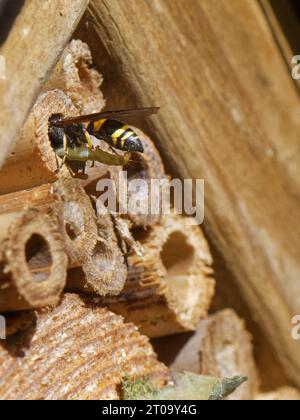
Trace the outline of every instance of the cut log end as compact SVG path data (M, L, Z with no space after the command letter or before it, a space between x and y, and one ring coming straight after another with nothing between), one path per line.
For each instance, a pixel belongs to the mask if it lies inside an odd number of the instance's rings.
M93 299L67 294L62 300L59 306L53 310L35 311L35 325L22 333L10 338L0 345L0 376L6 380L1 384L0 399L23 399L28 400L35 399L61 400L84 399L120 399L121 385L122 381L125 377L135 380L148 377L159 387L165 385L169 378L169 371L163 364L158 362L155 354L147 338L141 335L133 324L124 324L122 318L94 304Z
M67 265L67 258L63 249L63 243L59 234L57 225L49 216L34 209L31 209L22 213L10 227L7 236L2 245L2 271L0 279L1 294L0 297L0 311L3 312L30 308L56 304L65 285Z

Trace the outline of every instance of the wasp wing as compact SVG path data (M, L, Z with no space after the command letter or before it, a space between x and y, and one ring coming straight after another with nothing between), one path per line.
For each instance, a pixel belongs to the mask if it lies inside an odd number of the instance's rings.
M74 117L66 118L58 118L53 120L52 123L57 126L64 126L72 124L87 123L100 120L101 119L116 119L125 120L133 118L147 117L158 112L159 107L148 107L146 108L142 108L122 110L107 111Z

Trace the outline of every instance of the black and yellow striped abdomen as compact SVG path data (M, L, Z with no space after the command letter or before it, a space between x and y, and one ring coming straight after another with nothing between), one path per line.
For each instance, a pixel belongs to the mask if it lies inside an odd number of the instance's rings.
M87 128L88 132L98 138L102 139L108 143L113 147L124 151L135 152L143 152L144 150L143 146L141 141L135 132L127 125L119 121L111 119L103 119L90 123Z

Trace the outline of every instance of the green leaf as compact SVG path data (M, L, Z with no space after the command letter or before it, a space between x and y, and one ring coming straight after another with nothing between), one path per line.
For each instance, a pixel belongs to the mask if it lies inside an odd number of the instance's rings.
M172 384L160 389L155 388L155 387L149 378L146 378L135 381L131 381L128 379L124 379L122 386L124 400L219 400L223 399L229 395L243 383L248 379L245 377L239 376L232 378L225 378L223 379L199 375L192 373L187 372L183 373L178 373L174 374L174 384Z

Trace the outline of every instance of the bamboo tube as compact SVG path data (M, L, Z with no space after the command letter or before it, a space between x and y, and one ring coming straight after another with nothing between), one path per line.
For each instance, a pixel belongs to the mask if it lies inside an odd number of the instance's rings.
M58 159L51 146L48 135L48 123L50 116L56 113L61 113L66 116L77 115L78 112L68 97L61 90L53 90L42 94L37 101L23 129L21 134L17 140L13 151L8 158L0 173L0 194L4 194L29 188L55 181L60 175L69 174L66 165L58 171Z
M68 179L62 179L56 182L53 186L53 190L54 194L58 195L63 204L63 212L62 216L63 222L63 228L62 232L64 240L66 252L69 258L69 267L78 266L85 263L94 249L97 243L97 238L98 234L95 213L91 202L89 198L86 194L79 181L70 178Z
M138 325L141 331L151 338L195 329L200 319L206 316L214 293L214 281L211 276L213 271L211 267L212 261L206 240L198 226L191 226L187 218L170 215L163 218L160 224L145 231L140 231L138 237L144 249L144 256L140 257L136 255L129 258L129 273L126 285L121 294L115 298L105 298L103 303L113 311L122 315L127 319Z
M79 181L69 178L61 178L53 184L47 184L31 189L0 196L0 214L9 213L22 210L27 207L31 207L38 208L54 217L58 218L61 226L61 233L64 244L64 248L69 260L68 267L78 266L84 263L93 250L97 242L97 227L95 217L95 213L89 198L86 194Z
M55 89L59 89L66 93L78 110L79 114L88 114L101 111L105 105L105 101L102 93L99 89L103 81L103 77L97 70L93 68L93 62L91 52L87 44L79 40L72 40L66 48L44 88L45 91Z
M252 338L245 328L244 321L239 318L233 310L227 309L219 312L200 322L195 333L186 343L178 353L175 359L171 365L173 370L180 371L186 370L208 376L229 377L240 375L248 377L248 380L228 398L234 400L253 400L258 390L259 380L253 354Z
M123 288L127 277L127 268L123 254L119 246L117 237L114 229L114 225L109 213L97 218L98 234L98 241L91 254L80 268L75 268L68 271L67 288L68 291L89 293L104 296L108 294L113 295L119 294Z
M127 377L133 380L145 377L149 377L158 386L163 386L169 378L169 371L163 364L158 362L155 354L147 338L141 335L133 324L124 324L122 318L94 304L93 299L83 298L77 295L67 294L62 300L61 304L53 310L35 311L35 325L15 337L10 337L0 345L0 375L1 379L0 400L34 400L41 399L52 400L119 399L122 380ZM20 354L22 359L20 364Z
M63 249L63 244L59 232L57 220L52 220L50 216L36 209L30 209L17 213L8 213L0 214L1 269L0 274L0 312L7 312L56 304L65 285L67 266L67 258Z
M161 214L161 204L158 208L157 214L152 214L150 197L151 187L151 180L159 180L168 179L163 164L162 160L152 140L138 128L132 126L132 128L142 140L145 151L143 154L133 152L130 164L124 167L118 167L108 166L97 163L92 167L88 167L86 171L88 176L87 179L82 181L87 192L91 195L97 197L101 195L97 190L98 182L104 179L110 179L113 183L116 200L119 205L119 209L122 213L120 206L120 197L124 197L124 189L127 188L127 198L125 205L127 208L124 217L128 218L133 224L133 227L141 227L153 226L160 220ZM136 180L142 180L146 182L140 189L130 188L130 183ZM130 202L139 202L140 213L131 211ZM101 148L108 150L107 145L100 142ZM155 196L154 199L160 198Z
M1 8L4 3L12 10L16 7L19 11L18 16L11 28L7 24L12 18L9 12L1 16L1 36L9 29L9 33L6 39L1 39L0 59L5 59L7 66L7 79L0 82L0 101L1 105L0 122L0 169L5 159L13 147L16 138L27 117L34 102L78 24L89 2L88 0L60 0L42 1L36 0L23 2L23 1L1 1Z

